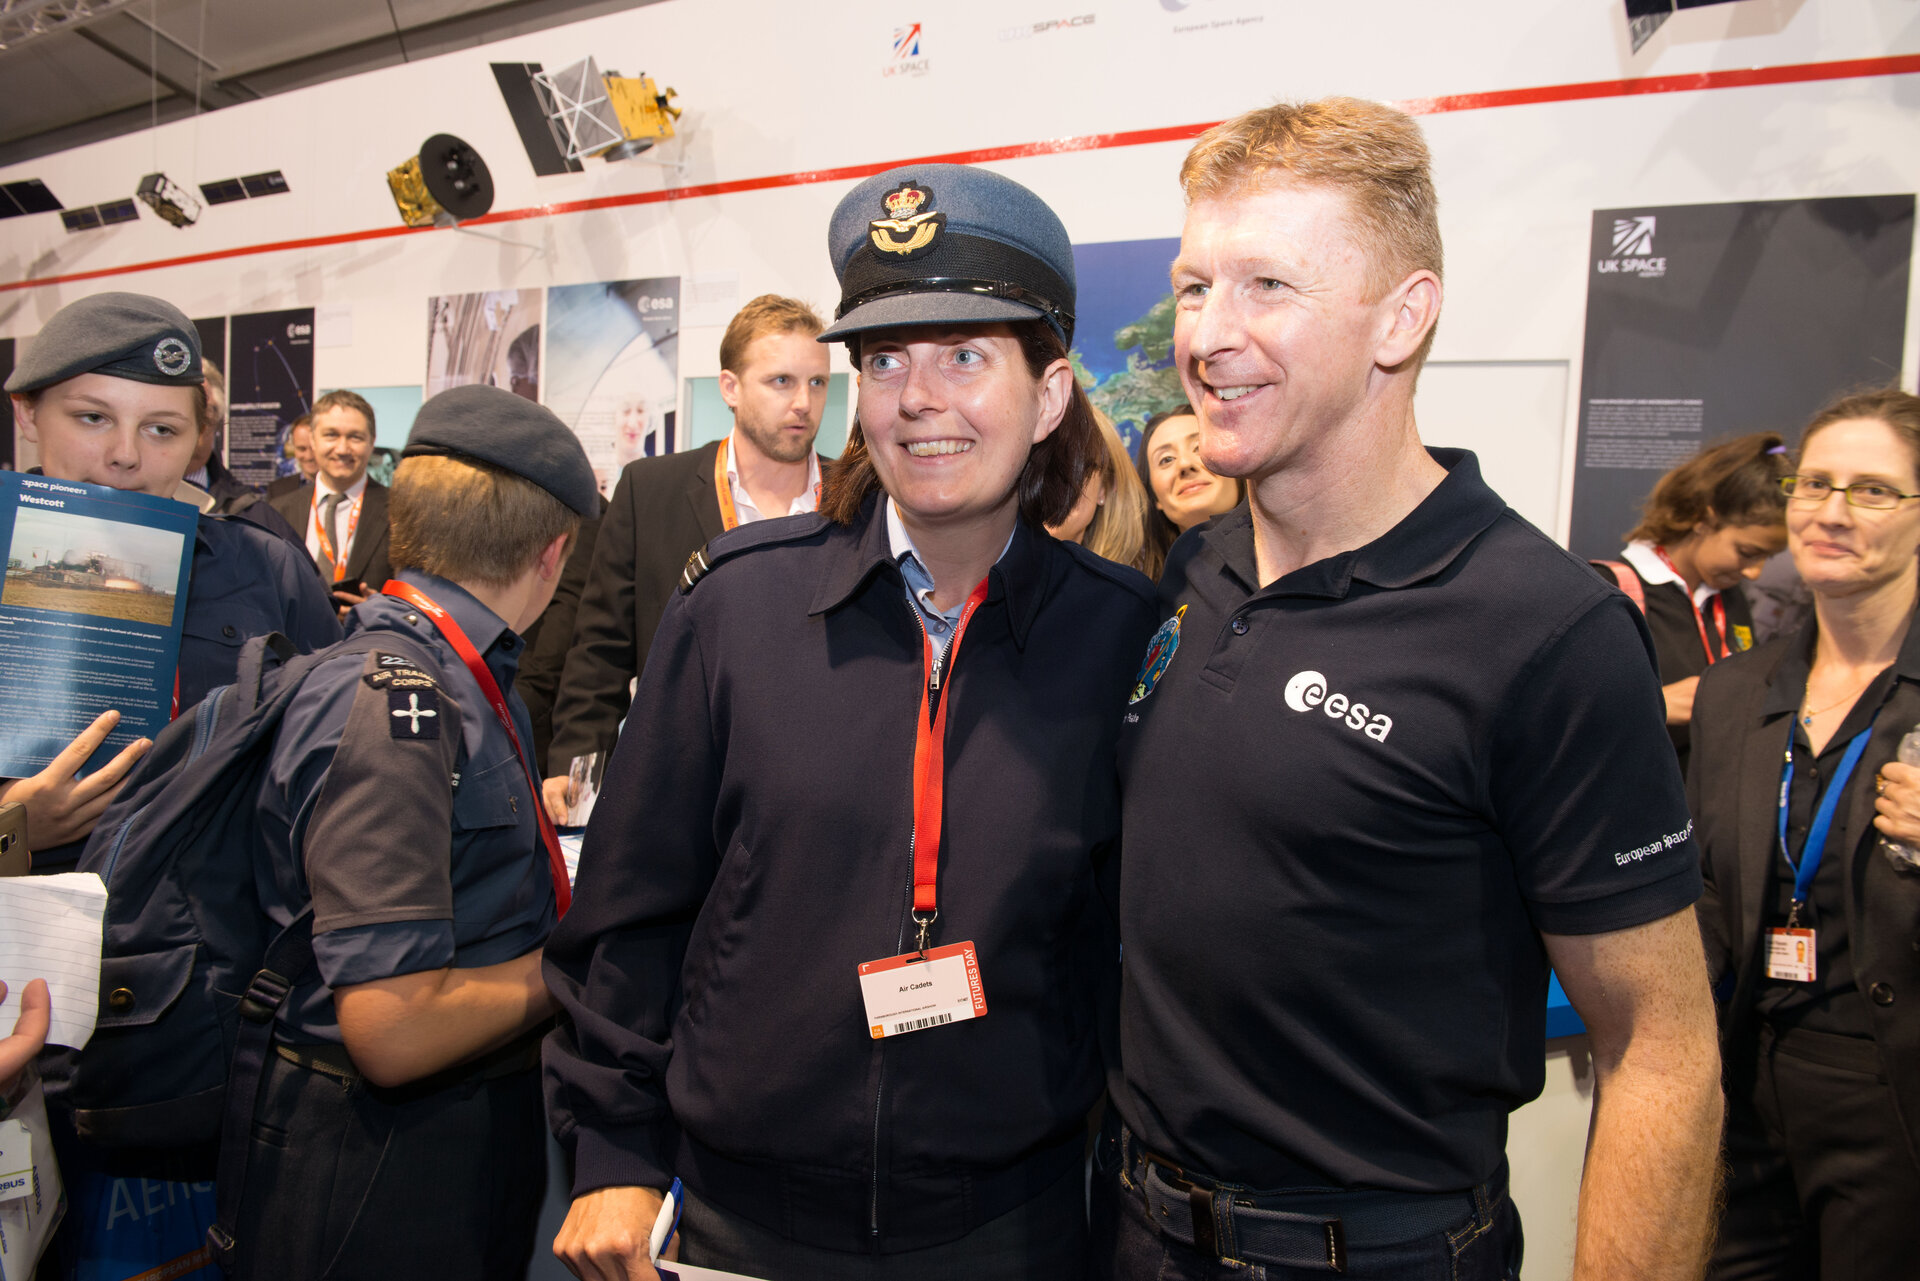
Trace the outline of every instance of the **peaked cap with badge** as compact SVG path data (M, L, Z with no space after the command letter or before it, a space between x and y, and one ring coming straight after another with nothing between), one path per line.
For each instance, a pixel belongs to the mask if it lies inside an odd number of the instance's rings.
M401 458L437 455L468 459L491 465L535 484L584 518L600 516L598 483L578 438L551 410L501 388L476 384L452 388L433 397L418 410Z
M87 297L68 304L47 321L4 386L8 393L30 393L89 372L157 385L194 386L206 383L198 329L180 309L158 298L123 292L108 292Z
M951 163L901 166L860 182L836 207L829 229L829 253L843 293L832 324L819 337L821 341L842 341L862 331L908 325L1002 323L1044 318L1069 346L1073 336L1076 283L1070 238L1056 213L1030 189L989 170Z

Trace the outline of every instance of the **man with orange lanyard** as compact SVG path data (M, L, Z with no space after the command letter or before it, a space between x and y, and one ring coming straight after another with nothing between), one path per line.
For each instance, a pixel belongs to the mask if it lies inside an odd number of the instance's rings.
M539 1033L552 1008L540 971L543 943L571 898L555 835L538 802L526 709L513 689L524 629L550 601L581 517L599 510L594 474L577 440L551 412L500 389L468 385L438 395L420 410L390 493L393 580L354 610L354 633L391 634L393 645L323 663L311 673L279 730L259 804L261 904L278 927L312 910L313 963L282 1008L255 1118L236 1222L235 1275L285 1281L321 1276L524 1277L543 1190L544 1126L537 1074Z
M693 451L634 461L622 472L600 531L554 706L546 798L556 822L565 816L568 766L575 757L612 749L657 626L690 554L730 528L768 518L814 512L821 487L821 463L812 446L824 412L828 382L827 350L815 339L825 326L806 303L770 294L749 301L729 324L721 343L720 391L736 422L728 437Z
M378 589L390 574L387 506L389 490L367 475L375 441L375 411L367 400L351 390L335 390L318 397L312 411L312 441L318 470L310 484L269 501L275 510L304 533L305 545L342 614Z

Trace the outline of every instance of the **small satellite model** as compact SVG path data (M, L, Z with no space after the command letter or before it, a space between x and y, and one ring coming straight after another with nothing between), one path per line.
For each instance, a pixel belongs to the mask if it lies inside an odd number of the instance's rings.
M495 193L489 169L477 150L453 135L437 134L427 139L416 156L386 174L392 194L404 224L414 227L450 226L483 216L491 209Z
M187 191L161 173L155 172L143 177L136 191L138 199L149 206L161 218L178 229L193 225L198 219L203 207Z
M614 161L632 158L651 148L659 140L674 137L674 121L683 113L669 101L678 95L671 86L661 93L648 76L622 77L616 72L601 73L591 57L553 73L536 72L529 78L560 149L571 162L593 155Z

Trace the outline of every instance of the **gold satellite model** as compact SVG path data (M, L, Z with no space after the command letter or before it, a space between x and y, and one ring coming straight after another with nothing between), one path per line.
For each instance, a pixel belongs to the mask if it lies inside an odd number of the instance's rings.
M389 187L404 224L414 227L449 226L482 216L490 209L495 194L489 170L477 151L456 136L441 134L428 138L417 155L387 173Z
M529 78L558 146L570 161L592 156L614 161L631 158L651 148L657 141L675 136L674 121L683 113L670 102L678 94L670 87L661 93L649 76L622 77L616 72L601 73L592 57L553 73L537 72Z

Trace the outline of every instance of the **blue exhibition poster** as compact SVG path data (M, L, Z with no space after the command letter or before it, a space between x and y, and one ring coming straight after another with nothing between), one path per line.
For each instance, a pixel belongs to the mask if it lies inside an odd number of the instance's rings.
M137 738L153 736L169 722L198 512L189 504L90 484L6 471L0 474L0 536L8 555L4 583L0 590L0 777L27 777L41 770L104 710L118 709L122 719L87 765L96 768Z

